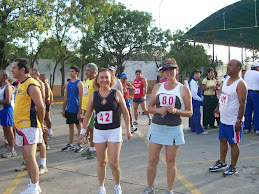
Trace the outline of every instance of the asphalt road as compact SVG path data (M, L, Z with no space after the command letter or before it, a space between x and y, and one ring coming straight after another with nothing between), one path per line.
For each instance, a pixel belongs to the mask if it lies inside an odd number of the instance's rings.
M259 149L259 137L254 134L243 135L240 145L241 152L237 167L240 174L230 177L222 177L222 172L210 173L208 169L219 157L219 152L218 129L209 130L209 135L198 135L189 131L188 124L188 119L184 117L183 124L186 144L180 147L177 159L177 163L178 173L174 188L175 193L206 193L210 194L223 193L258 193L259 189ZM47 174L40 176L40 185L43 193L85 193L90 194L98 192L97 165L96 159L88 160L80 156L80 153L70 152L61 152L61 149L68 143L68 127L65 123L65 119L61 117L61 105L54 105L52 111L52 116L54 137L49 140L49 144L51 149L47 151L47 164L49 171ZM146 170L148 155L148 147L146 137L149 127L146 115L140 115L138 128L138 132L134 133L134 138L128 142L125 138L125 127L123 127L123 144L120 157L121 175L121 184L123 193L128 194L142 193L146 185ZM21 152L17 148L18 156L8 159L0 159L0 193L19 193L27 187L28 181L27 171L15 172L15 167L19 166L22 160ZM155 189L156 193L165 193L166 185L166 176L165 153L163 148L158 166L157 175L155 182ZM113 194L114 181L108 165L105 186L108 194ZM0 135L0 142L3 142L3 133L1 130ZM227 162L230 163L230 153L228 153ZM0 149L0 154L4 152L4 149ZM89 144L84 145L85 150ZM39 155L36 160L39 162Z

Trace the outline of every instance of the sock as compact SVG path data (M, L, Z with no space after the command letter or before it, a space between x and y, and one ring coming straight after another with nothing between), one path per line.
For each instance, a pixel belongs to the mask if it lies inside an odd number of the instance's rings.
M4 141L7 145L8 143L7 139L6 138Z
M37 190L37 189L39 182L38 182L34 184L32 183L31 182L30 186L32 189L33 190Z
M46 158L41 158L41 164L45 169L46 165Z
M136 119L135 122L138 122Z
M31 180L30 178L29 182L30 186L32 184Z
M89 147L89 151L96 151L95 148L96 147Z
M10 152L14 152L14 147L11 147L9 148Z

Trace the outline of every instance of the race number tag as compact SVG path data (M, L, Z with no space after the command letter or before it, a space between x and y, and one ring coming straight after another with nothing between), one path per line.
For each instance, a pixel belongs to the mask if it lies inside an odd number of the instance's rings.
M85 97L86 96L89 90L89 85L85 85L83 89L83 93Z
M113 112L111 111L102 111L98 113L97 116L97 120L98 124L111 124L113 122L112 117L113 119L112 115L113 117Z
M176 97L175 95L164 94L160 94L159 97L160 106L164 107L171 106L175 107Z
M228 105L229 95L222 93L221 94L220 98L219 103L223 105Z
M140 88L136 88L134 91L135 94L140 94Z

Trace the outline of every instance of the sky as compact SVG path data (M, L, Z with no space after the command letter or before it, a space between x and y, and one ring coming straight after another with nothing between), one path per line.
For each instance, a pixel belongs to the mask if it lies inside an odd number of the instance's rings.
M193 27L201 21L211 15L215 12L225 7L239 1L237 0L115 0L118 2L122 2L128 9L134 10L145 11L151 13L155 21L154 24L155 26L160 27L164 30L169 29L172 31L179 29L186 31L187 26L189 29ZM226 64L228 61L228 46L215 46L215 55ZM237 48L231 47L230 52L231 59L235 58L241 61L241 49ZM212 46L205 45L205 49L207 50L207 54L212 55ZM252 54L244 50L244 58ZM159 11L160 13L160 21L159 18Z

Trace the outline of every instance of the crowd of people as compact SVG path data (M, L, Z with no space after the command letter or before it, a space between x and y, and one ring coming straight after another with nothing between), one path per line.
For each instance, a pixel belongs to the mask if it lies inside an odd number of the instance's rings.
M106 190L104 185L107 160L111 169L115 184L114 193L119 194L123 192L120 183L120 169L119 160L123 137L122 139L121 115L123 115L126 128L126 139L130 140L134 132L138 130L139 104L147 118L147 124L150 125L147 139L149 143L147 171L147 187L143 190L144 194L154 194L154 185L161 149L165 145L167 172L167 194L172 194L177 171L176 166L176 160L179 146L185 144L182 122L182 117L189 117L191 132L207 135L206 129L219 127L220 157L208 170L213 172L225 169L223 176L233 175L238 173L236 166L240 150L239 145L244 126L245 133L249 133L254 125L255 134L259 134L258 108L259 88L259 64L254 62L250 71L244 72L244 78L240 77L242 66L239 60L231 60L227 66L227 75L219 85L216 79L214 69L208 69L206 78L202 82L201 88L198 81L201 75L201 71L196 69L191 73L189 84L177 82L179 68L175 59L165 59L158 70L161 80L153 87L147 109L146 101L148 82L142 75L141 69L135 71L135 80L131 83L127 81L127 75L124 71L120 76L120 80L116 76L116 68L111 66L107 69L99 69L95 63L87 63L85 71L85 78L83 82L78 79L80 69L74 65L70 69L70 78L64 88L64 102L62 108L62 115L69 127L68 143L61 151L66 152L73 151L79 153L84 150L84 143L89 141L89 148L80 155L89 159L97 158L97 172L99 184L98 194L105 194ZM27 170L30 179L28 187L21 193L40 193L39 176L48 172L46 161L46 150L50 149L47 139L52 136L50 112L53 99L53 94L47 82L46 76L35 69L30 70L26 59L18 59L13 62L11 72L16 80L12 85L9 80L9 73L4 70L0 71L0 122L4 129L5 143L9 147L2 157L16 157L15 144L21 148L24 161L16 170ZM229 144L231 148L231 164L228 166L225 160ZM40 167L36 161L36 155L37 145L40 152ZM74 146L75 128L76 126L78 134L77 144ZM130 92L133 93L133 117L132 117ZM203 125L201 125L201 106L203 106Z

